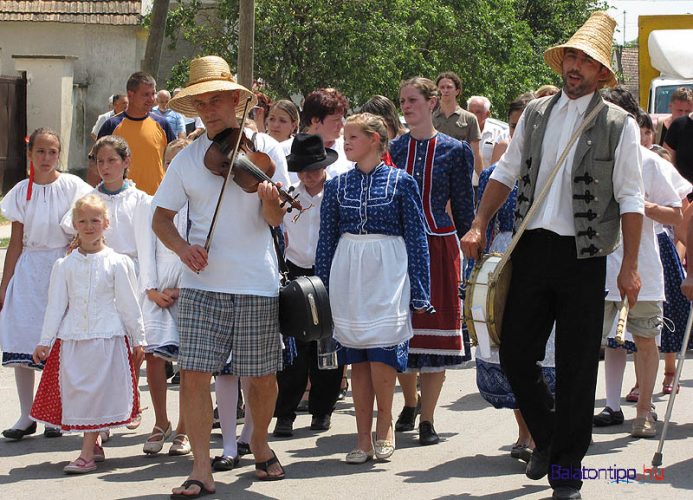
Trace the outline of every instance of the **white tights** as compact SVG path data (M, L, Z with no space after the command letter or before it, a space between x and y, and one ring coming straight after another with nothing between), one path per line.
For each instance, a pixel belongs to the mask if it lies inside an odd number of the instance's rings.
M216 376L215 384L216 400L219 414L219 418L223 441L223 456L236 457L238 453L236 439L237 410L238 394L238 381L239 377L230 375ZM252 433L252 419L249 405L245 405L245 422L240 437L240 441L248 444ZM245 379L241 379L241 383L244 393L247 393L247 389Z
M20 408L20 416L18 420L12 427L14 429L27 429L33 422L29 416L33 402L34 395L35 375L35 370L22 367L15 367L15 378Z
M625 349L615 349L607 347L605 350L605 374L606 396L606 406L617 412L621 407L620 403L622 386L627 358L627 353Z

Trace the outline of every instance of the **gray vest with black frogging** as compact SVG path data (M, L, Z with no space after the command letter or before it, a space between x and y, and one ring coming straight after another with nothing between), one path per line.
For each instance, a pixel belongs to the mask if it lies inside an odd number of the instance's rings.
M621 108L607 102L605 106L578 139L572 166L572 202L578 258L586 258L604 256L612 252L619 245L620 227L620 208L614 197L612 178L616 150L628 115ZM530 102L525 110L525 135L514 227L515 232L527 213L534 199L537 176L541 162L542 144L551 110L560 98L561 93ZM596 92L583 115L587 116L602 98Z

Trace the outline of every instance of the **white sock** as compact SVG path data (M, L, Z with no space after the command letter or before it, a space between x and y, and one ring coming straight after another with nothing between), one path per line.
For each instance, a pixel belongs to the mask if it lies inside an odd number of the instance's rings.
M20 416L17 422L10 428L17 429L27 429L33 422L29 416L33 402L34 395L35 371L33 370L21 367L15 367L15 378L20 408Z
M254 426L253 425L252 412L249 404L248 403L248 382L247 378L241 378L241 386L245 402L245 411L244 424L239 438L239 442L249 444L250 442Z
M613 411L617 411L621 408L620 403L622 386L627 357L627 353L625 349L615 349L606 347L605 352L605 374L606 396L606 406L610 407Z
M216 392L216 399L219 415L219 419L223 440L223 456L237 457L236 432L238 389L238 377L229 375L216 376L215 386Z

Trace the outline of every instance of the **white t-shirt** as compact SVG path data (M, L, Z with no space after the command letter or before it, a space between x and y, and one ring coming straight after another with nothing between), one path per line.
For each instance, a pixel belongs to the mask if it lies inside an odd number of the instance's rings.
M275 172L271 179L276 182L282 182L283 186L287 188L291 185L291 183L286 160L286 156L282 147L279 142L266 133L255 133L250 129L246 128L244 131L247 137L253 140L257 151L267 154L274 162L276 167Z
M294 137L293 136L288 139L281 142L279 144L286 158L291 152L291 148L293 141Z
M186 126L191 123L194 123L195 129L204 128L205 128L203 123L199 116L197 116L193 118L183 115L184 121L186 125Z
M109 111L105 113L98 116L97 120L91 131L91 133L97 136L101 128L106 121L113 116L114 116L114 112L113 111Z
M675 189L680 199L683 200L693 189L693 185L680 174L670 162L660 157L659 165L661 166L663 173L667 178L670 183ZM674 232L672 227L668 226L664 226L660 223L655 223L655 232L658 234L666 230L669 236L674 240ZM650 152L656 155L657 154L651 151Z
M638 268L641 278L642 286L638 296L638 300L647 301L661 301L665 300L663 272L655 230L655 221L645 216L643 220L643 224L638 259ZM642 174L645 191L645 200L665 207L681 207L681 199L666 173L666 161L654 153L641 146L641 150L643 170ZM619 246L616 250L607 256L607 267L606 286L608 293L606 300L611 301L620 301L621 299L617 284L617 277L620 270L623 254L623 247Z
M320 227L320 211L324 190L312 197L303 186L300 182L295 185L295 193L299 194L298 199L305 211L295 220L296 210L284 215L284 228L288 235L288 244L286 248L286 259L300 267L309 269L314 266Z
M215 231L211 240L207 267L197 275L186 266L183 272L181 287L218 292L272 297L278 295L279 279L276 255L269 228L261 213L261 203L257 193L247 193L230 179L219 210ZM153 205L177 212L189 201L189 216L190 222L189 243L204 246L223 182L222 178L211 173L204 165L204 155L212 141L205 134L181 151L173 160L153 199Z
M501 126L491 121L493 120L489 118L485 121L483 130L481 132L480 147L481 155L484 160L485 167L490 166L490 162L495 145L501 140L509 137L508 129Z

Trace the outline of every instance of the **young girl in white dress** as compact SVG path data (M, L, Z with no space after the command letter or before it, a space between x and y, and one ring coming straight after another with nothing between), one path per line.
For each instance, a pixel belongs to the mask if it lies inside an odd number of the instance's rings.
M31 178L18 182L3 199L1 205L3 215L12 222L12 232L5 260L0 292L0 346L3 352L2 366L14 367L21 416L11 428L2 432L7 439L18 439L36 432L36 424L29 417L34 394L35 371L43 367L34 363L31 354L41 335L41 327L46 307L50 270L55 261L64 255L71 238L59 225L64 215L69 212L74 201L90 191L91 187L78 177L57 171L62 143L56 132L45 128L39 128L30 135L28 146L28 156L31 162ZM59 430L48 427L43 433L48 437L60 436Z
M151 196L137 188L134 182L127 178L127 173L131 159L131 152L126 140L117 136L104 136L95 143L92 149L92 154L96 159L98 171L102 181L93 190L104 202L107 206L110 224L104 235L110 248L119 253L127 255L134 261L136 273L139 273L139 256L151 235ZM63 220L65 225L70 226L72 221L70 215Z
M152 236L151 223L151 196L136 188L135 184L127 178L127 171L130 164L131 152L126 140L117 136L103 136L92 147L92 154L96 159L98 171L102 181L92 192L100 197L106 205L110 224L103 234L110 248L118 253L126 255L133 260L136 274L139 275L139 258ZM69 213L63 220L63 227L72 228L72 217ZM127 428L134 429L140 425L141 418L137 418ZM144 303L144 290L139 287L140 299ZM136 370L139 377L140 366L138 363ZM103 434L104 440L109 435Z
M179 338L177 327L177 320L179 285L182 272L182 263L177 255L169 249L151 231L145 250L140 256L140 282L146 296L142 304L146 341L145 354L147 366L147 380L156 420L153 432L143 446L143 451L148 454L155 454L161 451L166 440L172 432L171 423L168 419L166 404L167 400L166 361L177 361ZM169 455L184 455L190 453L191 449L180 412L179 422L169 451ZM164 156L165 171L175 155L193 141L186 139L177 139L167 146ZM174 222L183 239L187 236L188 211L186 206L174 217Z
M47 306L41 337L33 352L34 362L47 361L31 412L33 420L60 427L64 431L84 433L80 457L63 468L66 473L86 473L96 469L96 462L105 460L103 450L97 443L99 431L128 424L136 417L139 406L134 364L143 358L144 330L137 289L137 281L132 260L106 246L103 235L109 224L106 205L97 195L87 195L76 202L72 213L74 225L78 234L76 250L56 262L51 272Z

